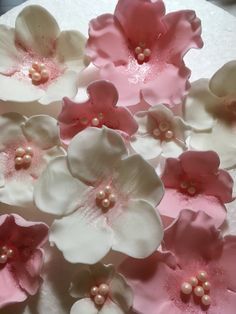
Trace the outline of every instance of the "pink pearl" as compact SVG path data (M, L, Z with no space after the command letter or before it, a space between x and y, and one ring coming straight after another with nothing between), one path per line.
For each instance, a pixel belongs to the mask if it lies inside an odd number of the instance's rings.
M188 194L193 195L196 193L196 188L192 186L190 187L189 187L187 191L188 191ZM200 280L199 277L198 279Z
M202 297L204 294L204 289L200 286L196 286L194 289L194 294L199 297Z
M153 133L154 138L155 137L159 137L161 133L159 129L157 128L155 128L152 133Z
M143 54L147 57L149 57L151 54L151 50L147 48L145 49L144 50Z
M159 129L163 132L168 131L169 127L169 123L165 122L167 121L163 121L159 123Z
M103 305L105 301L105 298L101 295L99 294L95 296L94 301L97 305Z
M105 198L105 192L102 190L101 190L97 193L97 197L96 195L97 199L101 200Z
M187 283L189 282L184 282L181 286L181 291L183 294L188 295L192 292L192 288L191 284Z
M85 117L84 117L80 119L81 124L86 125L88 123L88 119Z
M190 277L189 282L193 287L197 286L198 284L198 279L195 277Z
M32 76L32 80L36 82L42 81L41 80L41 75L39 73L35 72Z
M204 306L209 306L211 303L211 299L209 295L203 295L201 299L202 304L206 305Z
M115 194L110 194L108 198L111 203L115 203L116 202L116 198Z
M0 248L2 252L6 253L8 251L8 247L4 245L5 246L3 246Z
M90 291L90 292L92 296L96 296L98 293L98 287L97 286L93 286Z
M25 148L25 154L30 155L32 156L33 154L33 150L31 146L29 146Z
M99 124L99 119L97 118L93 118L92 121L92 125L94 126L98 126Z
M99 294L103 296L106 296L108 294L109 290L109 286L106 284L101 284L99 287Z
M187 189L188 185L188 183L186 182L181 182L180 187L183 189Z
M105 208L108 208L110 205L110 201L108 199L104 199L102 202L102 206Z
M39 66L39 69L42 71L46 69L46 65L43 63L42 62Z
M170 130L169 130L165 133L165 137L168 139L169 139L173 138L173 134L174 135L172 131Z
M25 152L25 149L22 147L18 147L15 152L15 156L17 157L21 157L24 156Z
M139 61L144 61L145 57L143 53L139 53L137 57Z
M142 48L138 46L135 48L135 52L137 55L141 53L142 52Z
M39 64L36 60L36 62L33 62L32 67L34 69L37 71L39 70Z
M15 164L18 165L22 165L23 163L23 158L21 157L16 157L15 160Z
M30 68L29 70L29 74L32 76L35 72L36 74L36 70L34 68Z
M208 281L207 280L208 276L206 272L204 271L199 271L197 275L197 278L202 282ZM196 193L196 190L194 187L195 191Z
M33 158L29 155L24 155L23 160L23 162L27 164L31 163L32 159Z
M49 71L45 69L41 71L41 77L44 79L48 79L49 77Z
M99 113L98 116L99 120L102 120L104 117L103 113Z
M11 249L8 249L7 254L8 259L9 258L13 257L14 253L15 252Z
M209 291L211 287L211 286L210 282L206 281L202 284L202 286L205 291Z
M7 255L6 254L2 254L1 256L0 254L0 264L5 264L7 261Z
M110 194L112 191L112 189L110 185L106 185L108 186L105 186L104 190L106 194Z

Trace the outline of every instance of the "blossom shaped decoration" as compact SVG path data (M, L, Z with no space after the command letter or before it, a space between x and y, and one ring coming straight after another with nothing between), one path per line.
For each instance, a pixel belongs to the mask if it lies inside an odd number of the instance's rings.
M165 232L163 243L164 249L168 252L162 252L158 251L148 258L143 260L136 260L129 258L122 265L120 271L126 276L127 280L134 292L134 309L138 310L138 313L147 313L152 314L173 313L177 314L186 313L202 314L204 313L213 314L220 313L235 314L236 286L234 272L236 257L236 237L229 235L223 238L219 231L215 228L213 220L203 212L193 212L189 210L183 210L178 218Z
M236 61L231 61L216 72L210 80L205 79L201 79L193 83L189 94L185 103L185 119L195 130L190 136L190 147L199 150L213 150L217 152L221 161L221 167L228 169L232 168L236 166L235 156L236 152L236 88L235 84L236 76Z
M88 267L81 267L81 268L71 284L70 290L70 294L74 297L79 299L71 308L70 314L127 314L129 311L133 303L133 295L131 289L126 282L123 276L116 272L114 267L111 265L104 265L99 263Z
M78 72L85 67L84 50L86 39L77 31L60 31L59 27L53 16L42 7L35 5L31 5L23 9L16 19L15 28L10 28L4 25L0 25L0 83L1 87L0 94L0 99L6 101L25 102L38 101L42 104L49 104L55 101L60 101L64 96L75 97L77 90L77 86Z
M0 116L0 202L11 205L27 207L33 205L33 193L34 185L43 170L49 161L58 156L66 154L60 145L59 134L56 120L50 116L42 115L34 116L27 118L17 113L7 113Z
M97 127L101 127L104 125L110 128L119 130L129 135L134 134L137 130L138 126L128 109L121 107L115 107L118 99L118 94L114 85L106 81L97 81L90 84L87 89L88 96L88 100L82 103L76 103L67 98L64 99L62 110L58 118L60 130L60 137L65 144L68 144L75 135L87 127L92 126Z
M163 1L159 0L155 1L147 0L119 0L115 10L114 15L110 14L105 14L91 20L89 30L89 37L86 48L86 53L94 64L101 69L100 73L102 78L109 80L117 87L119 94L120 100L119 104L126 106L134 105L140 102L140 98L144 98L149 104L154 105L158 103L166 103L172 106L180 103L189 85L188 80L191 71L184 64L183 57L190 48L202 48L201 29L200 21L196 16L194 11L187 10L170 13L165 15L165 7Z
M127 151L121 136L116 132L105 127L101 128L90 127L84 130L74 137L68 147L68 157L60 157L55 159L50 163L37 182L35 189L35 202L37 207L44 212L64 216L60 219L54 221L51 228L49 238L63 253L65 258L72 263L79 263L94 264L100 260L112 249L137 258L142 258L151 254L160 244L163 234L163 228L159 217L154 208L160 201L163 195L163 187L161 181L153 168L139 155L127 156Z
M0 218L0 309L9 304L21 302L27 299L28 295L36 295L42 281L40 275L43 264L44 253L42 247L48 241L48 226L43 223L26 221L21 217L15 214L9 215L1 215Z
M145 159L150 160L160 156L167 157L178 157L183 151L187 149L185 142L185 135L187 128L183 121L180 117L176 116L164 105L157 105L152 107L146 111L137 112L134 116L139 126L138 132L131 138L130 144L134 151L142 155Z
M164 197L158 207L159 210L162 215L173 219L177 217L183 208L187 208L196 211L201 210L213 218L216 227L220 226L224 221L226 217L226 209L224 204L233 201L232 193L233 185L233 180L227 171L218 168L220 163L218 155L212 151L201 152L193 151L188 151L180 155L178 159L171 158L167 159L164 171L162 176L162 180L165 187L165 192Z

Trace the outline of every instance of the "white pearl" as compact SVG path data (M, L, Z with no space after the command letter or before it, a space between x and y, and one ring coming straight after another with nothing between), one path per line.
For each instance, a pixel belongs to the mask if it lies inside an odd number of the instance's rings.
M6 254L2 254L1 256L0 254L0 264L5 264L7 261L7 255Z
M137 57L138 60L140 61L144 61L145 57L143 53L139 53Z
M188 185L188 183L184 181L185 182L181 182L180 187L183 189L187 189Z
M98 290L100 295L105 296L108 294L109 290L109 286L106 284L102 284L100 285Z
M203 295L201 299L202 304L206 306L209 306L211 303L211 299L209 295Z
M16 157L15 160L15 164L18 165L22 165L23 163L23 158L21 157Z
M95 296L94 301L97 305L103 305L105 301L105 298L101 295L99 294Z
M149 57L151 54L151 50L147 48L145 49L144 50L143 54L147 57Z
M187 189L189 190L187 190L190 195L194 195L196 192L196 188L192 186ZM198 279L199 279L199 278L198 277Z
M35 72L36 74L36 71L32 66L29 70L29 74L32 76Z
M110 205L110 201L108 199L104 199L102 202L102 206L105 208L108 208Z
M25 152L25 149L22 147L18 147L15 152L15 156L17 157L21 157L24 156Z
M33 151L32 147L29 146L25 148L25 154L33 156L31 155L33 155Z
M39 64L36 60L36 62L33 62L32 67L34 69L37 71L39 70Z
M105 198L105 192L102 190L101 190L97 193L97 197L96 195L97 199L101 200Z
M39 69L42 71L46 69L46 65L43 63L42 62L39 66Z
M192 292L192 288L191 284L187 283L189 282L184 282L181 286L181 292L184 294L188 295Z
M110 194L108 198L111 203L115 203L116 201L116 195L114 194Z
M9 258L13 257L14 253L14 251L12 249L8 249L7 253L7 257L9 257Z
M209 281L205 281L202 285L202 286L205 291L209 291L211 287L211 285Z
M169 139L173 138L173 134L174 135L172 131L170 130L169 130L165 133L165 137L168 139Z
M169 123L165 122L167 121L162 121L161 123L160 121L159 128L162 132L168 131L169 127Z
M159 129L157 128L152 131L154 132L152 132L154 137L159 137L161 133Z
M112 191L111 187L112 186L109 185L105 186L104 190L106 194L110 194Z
M194 277L190 277L189 282L193 287L197 286L198 284L198 279L197 278L193 276Z
M194 294L199 297L202 297L204 294L204 289L200 286L196 286L194 289Z
M139 46L138 45L135 49L135 52L137 55L141 53L142 52L142 48Z
M41 75L39 73L35 72L32 76L32 80L36 82L42 81L41 80Z
M96 296L98 293L98 287L97 286L93 286L90 291L90 293L92 296Z
M44 79L48 79L49 77L49 71L45 69L41 71L41 77Z
M92 125L94 126L98 126L99 124L99 119L97 118L93 118L92 121Z
M199 271L197 275L197 278L202 282L208 281L207 280L208 276L206 272L204 271Z
M25 156L24 154L23 161L23 162L27 164L31 163L32 159L32 157L31 156L26 154Z

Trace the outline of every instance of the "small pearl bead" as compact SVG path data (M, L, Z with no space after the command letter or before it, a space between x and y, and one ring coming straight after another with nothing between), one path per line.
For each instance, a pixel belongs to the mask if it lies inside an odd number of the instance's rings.
M205 291L209 291L211 287L211 286L210 282L206 281L202 284L202 286Z
M161 122L160 121L159 128L162 132L168 131L169 127L169 123L165 122L165 121Z
M29 155L24 155L23 160L23 162L27 164L31 163L32 159L33 158Z
M137 55L141 53L142 52L142 48L138 46L138 47L135 48L135 52Z
M189 282L184 282L181 286L181 292L184 294L188 295L192 292L192 288L191 284L187 283Z
M7 255L6 254L2 254L1 256L0 254L0 264L5 264L7 261Z
M103 296L106 296L108 294L109 290L109 286L106 284L101 284L99 287L99 294Z
M104 190L106 194L110 194L112 190L110 185L106 185L108 186L105 186Z
M194 187L189 187L188 190L187 190L190 195L194 195L196 192L196 188ZM198 277L198 279L199 279L199 278Z
M173 137L173 132L170 130L169 130L165 133L165 137L168 139L174 138Z
M101 295L99 294L95 296L94 301L97 305L103 305L105 301L105 298Z
M99 113L98 116L99 120L102 120L104 117L103 113Z
M25 152L25 149L22 147L18 147L15 152L15 156L17 157L21 157L24 156Z
M9 257L9 258L13 257L14 253L14 251L12 249L8 249L7 253L7 257Z
M196 286L194 289L194 294L199 297L202 297L204 294L204 289L200 286Z
M114 194L110 194L108 198L111 203L115 203L116 201L116 195Z
M100 190L97 194L97 199L101 200L105 198L105 192L102 190Z
M152 132L155 137L159 137L161 133L159 129L157 128L152 131L154 132Z
M34 69L38 71L39 69L39 63L37 62L33 62L32 67Z
M99 119L97 118L93 118L92 121L92 125L94 126L98 126L99 124Z
M48 79L49 77L49 71L45 69L41 71L41 77L44 79Z
M208 281L207 280L208 277L206 272L204 271L199 271L197 275L197 278L202 282Z
M211 303L211 299L209 295L203 295L201 299L202 304L206 306L209 306Z
M15 164L18 165L22 165L23 163L23 158L21 157L16 157L15 160Z
M102 206L105 208L108 208L110 205L110 201L108 199L104 199L102 202Z
M8 249L7 246L3 246L2 248L1 246L1 251L5 253L9 250Z
M195 277L190 277L189 282L193 287L197 286L198 284L198 279Z
M188 185L188 183L186 182L181 182L180 187L183 189L187 189Z
M32 76L35 72L36 74L36 70L34 68L30 68L29 70L29 74Z
M96 296L98 293L98 288L99 287L95 286L91 288L90 293L92 296Z
M144 61L145 57L143 53L139 53L137 57L139 61Z
M39 73L35 72L32 76L32 80L36 82L39 82L41 79L41 75Z
M32 147L29 146L25 148L25 154L33 156L31 155L33 155L33 151Z
M81 124L86 125L88 123L88 119L85 117L84 117L80 119Z
M144 50L143 54L147 57L149 57L151 54L151 50L147 48L145 49Z
M46 69L46 65L43 63L42 62L39 66L39 69L42 71Z

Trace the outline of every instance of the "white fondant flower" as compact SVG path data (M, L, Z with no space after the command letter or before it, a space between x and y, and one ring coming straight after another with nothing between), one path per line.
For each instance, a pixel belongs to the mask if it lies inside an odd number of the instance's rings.
M27 207L33 205L33 191L34 185L40 174L44 169L49 161L58 156L64 155L64 151L60 145L58 133L57 121L53 118L49 116L43 115L34 116L27 118L17 113L7 113L0 116L0 202L11 205Z
M32 5L23 9L16 19L15 28L10 28L0 24L0 83L1 87L0 92L0 99L6 101L25 102L38 101L42 104L49 104L55 101L61 100L64 96L74 97L77 91L77 76L79 71L85 66L84 61L84 52L85 40L84 36L77 31L60 31L58 24L52 15L43 8L36 5Z
M205 79L201 79L193 83L189 94L185 103L185 119L194 129L190 136L189 144L191 148L198 150L213 150L217 152L221 161L221 167L228 169L236 166L236 161L235 157L236 153L236 72L236 61L231 61L218 70L210 80Z
M71 296L79 299L71 308L70 314L127 314L129 311L133 303L133 294L131 289L126 282L123 276L117 273L112 265L104 265L99 263L88 267L82 267L71 284L70 291Z
M103 128L88 128L81 132L72 139L68 148L68 156L56 158L50 163L37 182L35 190L35 202L38 208L45 212L65 216L59 220L55 220L51 228L50 239L63 253L65 258L72 263L81 263L94 264L100 260L112 249L137 258L142 258L151 254L159 245L163 235L163 230L159 216L155 212L154 208L160 201L163 195L163 186L154 169L140 155L127 156L127 151L121 136L114 131L103 126Z
M183 122L181 118L173 115L172 111L163 105L157 105L152 107L147 111L143 111L135 114L135 118L139 125L139 129L135 135L132 139L130 143L134 151L142 155L145 159L150 160L160 156L167 157L177 157L186 149L185 142L185 135L186 127Z

